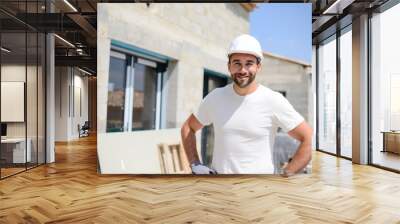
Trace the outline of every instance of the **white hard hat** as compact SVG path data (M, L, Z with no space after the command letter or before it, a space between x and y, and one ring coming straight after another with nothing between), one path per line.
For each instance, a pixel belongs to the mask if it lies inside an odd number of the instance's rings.
M246 34L242 34L234 39L231 44L228 53L228 58L231 54L236 53L242 53L254 55L255 57L259 58L261 63L263 58L263 54L260 43L259 43L257 39L250 35Z

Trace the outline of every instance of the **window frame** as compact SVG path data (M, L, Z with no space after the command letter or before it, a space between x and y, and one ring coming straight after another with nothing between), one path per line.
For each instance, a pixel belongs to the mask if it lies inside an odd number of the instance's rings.
M341 145L341 115L340 117L341 110L340 106L341 102L341 94L340 90L341 84L341 65L340 61L341 59L340 46L341 36L348 32L352 32L352 23L350 23L345 26L339 29L334 33L324 39L320 40L316 46L316 133L315 137L316 141L316 151L318 151L349 160L350 160L351 162L352 158L342 155ZM323 42L325 44L332 41L336 41L336 62L335 60L336 66L336 152L334 153L328 151L320 148L319 136L321 129L319 123L320 115L319 117L320 103L319 89L320 87L319 60L320 59L319 50L320 46Z
M156 99L155 104L156 107L154 123L154 129L144 129L147 130L158 130L162 129L163 115L162 113L166 113L163 109L163 96L164 98L163 88L165 80L165 69L168 61L159 60L151 57L147 57L142 54L137 54L134 52L130 52L126 50L123 50L119 47L112 46L110 50L110 58L116 55L124 55L126 61L125 76L126 81L124 89L125 89L124 109L123 122L123 126L121 131L110 131L106 128L106 133L113 132L127 132L142 131L140 130L133 130L133 113L134 91L135 65L137 63L146 66L154 68L156 71ZM164 69L160 69L162 66ZM108 116L107 121L108 123Z

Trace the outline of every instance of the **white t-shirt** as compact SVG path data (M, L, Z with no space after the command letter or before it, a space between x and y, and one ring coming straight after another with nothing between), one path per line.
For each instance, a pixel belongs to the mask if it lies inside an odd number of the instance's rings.
M233 88L233 83L224 87L215 89L204 98L198 110L194 115L203 125L208 125L212 123L214 127L215 138L212 163L211 167L216 170L219 174L272 174L274 170L272 158L272 149L276 133L279 126L285 131L290 131L301 123L304 119L281 94L259 84L255 92L245 96L241 96L236 93Z

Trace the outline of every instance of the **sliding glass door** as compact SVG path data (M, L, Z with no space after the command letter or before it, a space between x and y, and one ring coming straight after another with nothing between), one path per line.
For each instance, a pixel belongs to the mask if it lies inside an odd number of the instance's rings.
M318 127L319 133L317 134L318 138L318 149L324 151L331 153L336 154L336 134L337 130L336 119L336 99L337 95L336 88L336 36L332 36L332 37L320 44L318 48L318 86Z
M398 25L400 18L400 3L382 12L374 14L371 20L372 59L371 86L371 110L370 114L371 118L371 138L372 142L371 157L372 164L394 170L400 171L400 65L399 61L400 43L400 35Z
M37 166L46 162L45 161L45 57L46 59L45 46L46 42L44 34L6 14L0 11L0 45L1 49L0 66L0 81L1 103L0 107L1 133L0 156L0 178L4 178ZM17 4L10 2L0 4L14 10L21 15L25 13L40 13L44 10L39 6L43 5L43 1L37 1L31 2L21 1Z
M352 25L350 24L330 37L320 43L317 49L317 85L318 89L317 106L318 113L317 118L318 131L317 136L318 150L349 159L352 158L352 67Z
M352 158L352 29L351 25L345 29L341 31L340 42L340 82L340 155L348 158Z
M30 145L31 141L27 141L26 102L26 98L27 62L28 55L26 46L27 38L26 32L4 33L1 34L1 79L1 107L0 105L1 114L2 136L0 148L1 152L1 176L6 177L22 171L26 170L26 165L32 161L32 157Z

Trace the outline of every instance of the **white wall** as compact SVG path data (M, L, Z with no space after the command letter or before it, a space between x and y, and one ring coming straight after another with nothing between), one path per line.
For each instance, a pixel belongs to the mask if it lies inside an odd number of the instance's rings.
M68 67L56 67L55 70L55 128L55 141L68 141L68 134L69 130L68 129L69 105L68 100L69 102L68 90L70 81L69 80L68 71Z
M25 65L2 65L1 68L1 80L4 81L13 81L26 82L25 78L26 70L31 71L33 68L29 66L26 69ZM7 123L7 136L10 137L25 137L25 126L26 126L25 122L9 122L11 123ZM7 110L7 108L1 108L1 110Z
M25 82L25 76L26 72L25 69L26 69L25 65L2 65L1 70L2 81L21 81ZM33 66L27 66L28 72L35 68L31 67Z
M84 122L88 120L88 80L87 76L83 76L83 73L74 68L68 67L56 67L55 100L55 121L56 125L55 132L55 141L69 141L78 138L78 124L83 125ZM79 105L82 105L82 114L79 110Z
M162 143L169 144L180 144L180 129L176 128L177 129L165 129L156 131L152 130L147 131L133 132L105 133L98 133L97 143L105 150L97 150L100 166L101 174L160 174L161 170L158 145ZM200 147L198 147L199 153L200 155Z
M77 128L78 124L83 125L85 121L88 121L88 77L86 76L81 76L82 72L77 74L75 69L74 74L74 84L73 82L74 88L74 96L72 97L74 100L73 105L74 103L74 109L73 107L74 112L71 121L71 127L72 127L70 135L74 138L78 138L79 133Z
M9 82L1 81L1 122L24 122L25 118L24 118L25 86L25 82Z
M29 75L34 72L35 72L36 75L36 67L30 66L25 67L25 65L2 65L1 68L1 81L15 81L27 83L25 78L26 74L26 68ZM24 122L7 122L7 136L10 137L25 137L25 129L26 123ZM36 96L36 91L33 93L27 93L28 98L29 97ZM1 108L1 110L6 110L10 108L8 108ZM31 120L29 116L27 120Z
M1 70L1 81L4 82L22 82L26 83L25 74L26 76L26 68L28 72L28 73L32 73L35 68L31 66L25 67L25 65L2 65ZM7 110L10 108L2 108L2 110ZM22 108L23 110L25 109L23 108ZM4 97L3 95L2 98Z

